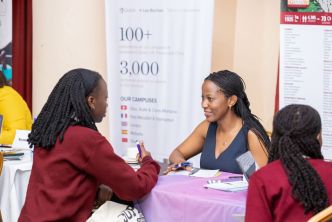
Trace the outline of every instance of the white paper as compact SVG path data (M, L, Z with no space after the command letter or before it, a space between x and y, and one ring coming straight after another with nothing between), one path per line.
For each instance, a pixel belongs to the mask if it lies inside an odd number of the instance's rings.
M16 132L14 140L12 146L14 148L26 149L30 149L29 146L28 140L28 136L31 131L27 130L16 130Z
M175 170L177 171L172 171L167 174L168 175L180 175L189 176L189 175L191 172L192 171L182 170Z
M244 222L245 220L245 214L232 214L232 217L238 222Z
M220 171L218 170L210 170L204 169L200 169L195 173L190 175L190 176L197 177L208 178L217 176Z
M230 192L245 190L248 188L248 182L246 181L235 181L233 182L219 182L215 183L205 184L204 187L214 189L225 191L232 191Z

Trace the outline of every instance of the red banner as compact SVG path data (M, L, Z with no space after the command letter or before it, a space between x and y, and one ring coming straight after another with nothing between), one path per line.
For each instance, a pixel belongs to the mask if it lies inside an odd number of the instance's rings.
M332 25L332 17L331 13L319 12L281 12L280 24L289 24L308 25Z

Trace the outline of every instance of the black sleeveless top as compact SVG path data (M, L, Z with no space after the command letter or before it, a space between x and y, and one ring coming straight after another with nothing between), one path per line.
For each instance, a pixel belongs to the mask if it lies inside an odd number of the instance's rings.
M248 150L247 141L247 135L249 130L245 123L234 139L228 147L221 153L217 159L215 157L216 137L216 133L218 124L215 122L209 124L209 126L204 145L201 155L200 162L200 167L206 169L219 169L222 171L234 173L242 174L241 170L238 165L235 159L240 155L244 153Z

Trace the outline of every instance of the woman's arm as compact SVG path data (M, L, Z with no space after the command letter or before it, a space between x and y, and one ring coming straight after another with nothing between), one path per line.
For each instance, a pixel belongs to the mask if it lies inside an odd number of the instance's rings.
M155 162L145 149L141 146L143 157L141 160L141 167L137 172L120 157L115 154L111 145L102 136L89 138L94 139L92 147L96 147L89 153L88 159L83 170L97 178L100 183L109 186L116 195L121 199L130 201L139 199L151 191L157 181L160 168L157 162Z
M31 130L32 120L30 111L25 102L13 88L6 86L1 88L0 99L0 112L3 116L3 125L2 132L0 138L0 144L12 144L14 139L15 135L17 129L26 130Z
M268 160L268 153L265 146L264 145L258 138L256 134L253 131L249 130L248 135L248 141L249 149L251 152L256 162L259 166L260 167L262 167L266 165Z
M171 153L169 159L171 163L180 163L198 154L202 151L205 139L209 124L210 123L205 120L200 123L190 135Z

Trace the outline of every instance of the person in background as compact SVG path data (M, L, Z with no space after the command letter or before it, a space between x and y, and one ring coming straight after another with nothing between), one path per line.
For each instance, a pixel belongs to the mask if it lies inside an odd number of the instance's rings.
M2 71L7 80L7 84L11 86L12 84L12 44L10 41L4 48L0 49L0 71Z
M123 200L136 200L141 198L151 190L157 181L160 167L152 158L141 142L141 155L140 159L141 167L137 172L115 153L111 145L104 136L99 133L95 124L101 122L106 113L108 93L106 83L98 72L85 69L75 69L68 72L61 78L52 91L46 103L34 123L28 141L34 147L33 164L25 202L18 221L22 222L61 221L86 221L91 212L99 185L103 184L111 188L114 193Z
M245 89L244 82L240 76L233 72L226 70L213 73L206 77L202 85L202 100L201 105L203 109L206 119L199 124L189 137L176 148L171 154L169 158L170 162L175 164L180 163L200 153L201 152L200 167L207 169L219 169L223 171L234 173L242 173L236 161L238 156L250 150L255 160L259 166L264 166L267 162L268 155L267 148L270 142L267 134L256 116L252 114L249 107L250 103L244 90ZM171 165L168 170L173 170Z
M2 71L0 71L0 113L3 117L3 123L1 132L0 137L0 144L12 144L15 136L16 130L31 130L32 122L32 118L31 113L26 103L19 93L12 88L12 87L8 85L7 81Z
M321 151L322 142L321 135L322 124L319 114L316 110L307 105L288 105L279 111L275 116L273 123L273 128L269 160L269 164L256 172L250 177L247 198L245 221L250 222L261 222L306 221L315 214L332 204L332 162L328 162L324 161Z

